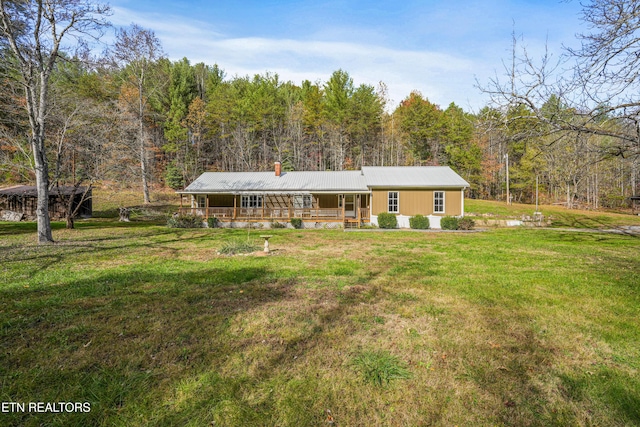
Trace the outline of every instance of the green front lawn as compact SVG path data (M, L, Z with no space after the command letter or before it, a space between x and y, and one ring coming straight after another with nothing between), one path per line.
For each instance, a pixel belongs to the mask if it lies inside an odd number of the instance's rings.
M122 224L108 220L78 221L76 230L54 229L55 246L35 246L35 224L0 224L0 321L1 325L0 390L2 402L90 402L90 413L0 413L0 425L112 426L181 425L233 426L256 425L291 426L326 425L329 414L341 426L496 425L587 425L610 426L640 424L640 239L632 236L547 229L498 229L480 233L350 232L323 230L269 230L272 255L217 255L226 242L248 239L247 230L180 230L139 222ZM261 246L260 231L252 230L249 239Z

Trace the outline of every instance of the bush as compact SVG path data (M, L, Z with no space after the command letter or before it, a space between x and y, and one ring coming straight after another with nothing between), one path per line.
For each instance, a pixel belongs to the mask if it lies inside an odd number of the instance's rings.
M290 222L295 229L301 229L302 227L302 219L300 218L291 218Z
M181 214L170 217L167 222L167 226L170 228L203 228L203 221L202 217L196 215Z
M397 218L395 214L389 213L380 213L377 217L378 226L382 229L390 229L397 228Z
M215 217L209 217L207 220L208 229L209 228L215 228L218 226L219 222L218 218L214 216Z
M271 229L281 229L286 228L286 224L278 222L279 221L271 221L270 226Z
M409 218L409 222L411 230L412 229L429 229L430 225L429 218L419 214Z
M459 228L459 219L456 217L450 216L446 216L441 219L440 224L442 229L445 230L458 230Z
M459 219L458 224L460 230L472 230L475 226L475 222L473 219L464 217L464 218Z

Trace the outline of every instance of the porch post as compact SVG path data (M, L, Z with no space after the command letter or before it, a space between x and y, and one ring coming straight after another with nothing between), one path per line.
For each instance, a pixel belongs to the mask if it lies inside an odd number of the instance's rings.
M345 194L342 194L342 219L343 223L345 220L346 214L345 216L346 203L346 199Z
M265 216L265 210L266 198L266 194L263 194L262 201L262 218L260 219L264 220Z
M205 194L205 219L208 220L209 214L209 199L208 194Z
M233 217L234 221L236 219L237 209L237 197L234 193L233 197L234 201L233 213Z
M292 215L292 197L290 193L288 196L288 218L291 219Z
M359 193L356 198L357 201L356 206L356 218L359 228L360 220L360 212L361 200L361 196Z

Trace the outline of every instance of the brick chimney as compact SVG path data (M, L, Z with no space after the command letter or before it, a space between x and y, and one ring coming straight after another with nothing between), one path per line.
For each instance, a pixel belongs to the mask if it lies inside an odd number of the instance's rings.
M281 175L281 163L279 162L275 162L275 176L280 177Z

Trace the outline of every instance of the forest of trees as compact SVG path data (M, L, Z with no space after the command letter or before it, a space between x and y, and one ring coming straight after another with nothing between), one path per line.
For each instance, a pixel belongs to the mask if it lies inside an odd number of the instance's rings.
M512 201L533 203L537 179L542 202L589 208L626 206L639 189L640 120L636 100L612 97L578 102L579 96L567 97L567 87L543 85L521 76L535 76L533 61L523 57L504 84L496 80L483 89L492 100L478 112L467 112L453 103L443 107L430 102L427 95L414 91L397 105L389 105L384 82L375 87L354 82L347 70L336 70L327 81L283 82L276 73L230 78L219 65L167 60L153 31L135 26L118 30L113 48L101 59L88 61L84 55L61 52L49 77L46 137L49 184L108 183L139 187L147 203L152 200L154 187L182 188L204 171L271 171L274 161L281 161L285 170L334 170L357 169L364 165L449 165L471 184L468 197L506 200L505 160L508 154ZM34 157L29 134L30 118L25 106L24 86L15 75L16 54L3 41L0 58L0 186L35 182ZM585 37L583 49L572 56L584 55L590 41ZM595 14L600 0L584 10ZM583 73L595 72L585 60ZM624 90L637 90L638 80ZM629 48L640 51L637 40ZM634 2L610 2L625 6Z

